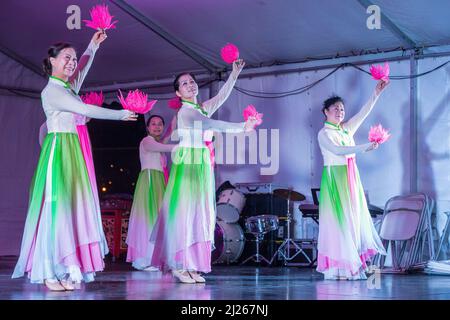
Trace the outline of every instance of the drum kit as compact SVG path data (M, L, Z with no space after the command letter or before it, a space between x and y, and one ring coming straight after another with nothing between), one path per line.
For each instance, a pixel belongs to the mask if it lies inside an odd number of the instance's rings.
M245 197L243 193L236 189L225 189L219 194L219 198L216 205L217 219L214 236L215 240L215 249L212 253L212 264L220 264L224 263L228 264L236 262L241 255L244 249L244 245L245 241L244 232L241 226L237 223L245 203Z
M223 263L230 264L238 261L244 249L245 241L244 231L238 222L246 201L245 195L240 191L236 189L225 189L220 192L217 203L217 221L215 231L215 249L212 254L212 260L213 264L219 264ZM245 219L245 225L246 233L250 233L255 237L256 245L256 253L244 260L241 264L244 264L251 260L257 263L265 262L266 264L271 265L278 254L283 260L285 265L301 253L309 260L309 258L298 245L291 239L290 224L293 221L292 214L289 209L291 202L296 202L305 200L305 196L291 189L277 189L273 191L273 195L287 200L287 236L278 248L270 260L260 254L260 244L266 234L279 228L279 219L277 215L265 214L252 216ZM294 248L295 252L291 255L291 248Z
M235 223L227 223L227 222L218 220L215 227L215 249L212 253L212 262L215 264L228 264L232 263L237 262L242 253L244 249L244 242L245 240L243 231L239 224Z
M251 260L258 263L263 261L270 265L272 263L259 253L259 249L260 243L263 239L264 235L267 233L278 229L278 217L273 215L260 215L248 218L245 223L247 230L255 236L256 240L256 253L245 260L240 264L244 264Z
M228 223L235 223L239 220L240 214L245 204L245 197L243 193L236 189L226 189L221 192L219 196L219 200L217 202L217 218Z

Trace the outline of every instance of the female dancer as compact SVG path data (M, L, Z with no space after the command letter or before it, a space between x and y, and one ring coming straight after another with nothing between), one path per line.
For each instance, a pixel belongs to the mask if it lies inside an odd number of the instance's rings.
M102 227L100 205L97 185L91 144L87 124L90 120L90 118L84 115L78 114L74 114L77 132L84 160L85 160L88 173L89 179L94 196L95 206L96 204L98 213L97 218L99 221L98 225ZM72 79L77 77L78 73L82 71L82 74L79 74L82 78L77 85L72 87L73 91L78 94L82 84L92 64L95 52L93 52L88 48L81 58L76 71L72 77ZM39 142L42 148L43 142L48 132L46 121L40 126L39 138ZM109 253L108 245L103 232L101 232L102 238L100 242L101 250L104 256Z
M104 236L100 220L100 213L97 206L78 138L74 114L80 114L92 118L116 120L136 120L137 116L128 110L109 110L84 104L75 92L80 88L93 57L101 42L106 39L106 34L96 31L84 55L89 57L86 65L80 62L81 67L77 68L77 59L75 49L70 45L62 42L49 48L48 57L44 61L44 68L50 78L41 95L43 106L47 119L48 133L43 142L39 161L31 185L30 200L21 247L20 255L12 277L16 278L28 273L31 283L44 283L50 290L61 291L74 289L73 283L94 281L95 272L104 269L104 253L102 248Z
M367 279L365 273L367 269L366 261L378 253L387 254L373 225L355 161L355 154L373 150L378 147L378 143L368 143L356 146L353 137L357 130L373 108L379 96L389 82L379 81L373 94L369 100L356 115L347 121L343 122L345 113L343 100L339 97L333 97L326 100L322 110L326 117L325 125L318 134L319 145L324 159L324 169L322 175L319 209L318 265L316 270L324 274L325 279L345 279L350 280Z
M172 131L176 124L176 116L167 131L166 136L161 139L165 124L163 118L158 115L152 115L147 121L148 136L141 141L139 149L141 166L141 171L137 181L129 223L127 241L128 248L127 257L127 262L132 262L133 267L139 270L152 271L157 271L158 269L151 266L151 260L153 252L153 245L149 241L151 232L156 221L165 190L168 178L167 159L164 152L170 152L177 144L165 144L168 140Z
M155 246L151 264L165 271L171 270L173 275L184 283L206 282L197 272L211 272L211 251L214 243L215 213L215 199L214 174L212 170L210 153L204 142L203 137L205 130L212 130L222 132L240 132L253 130L257 120L253 118L241 123L233 123L209 119L212 115L224 102L230 94L236 80L244 65L243 60L239 60L233 64L233 70L225 84L216 96L202 104L197 104L198 87L193 75L186 73L178 75L175 79L174 86L176 93L182 100L182 106L178 114L178 131L181 141L173 156L173 163L168 184L159 215L151 236L151 240Z

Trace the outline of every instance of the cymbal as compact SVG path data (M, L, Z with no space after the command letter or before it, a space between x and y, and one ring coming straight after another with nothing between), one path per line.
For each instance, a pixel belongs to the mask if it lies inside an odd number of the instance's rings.
M293 190L285 189L277 189L273 191L274 195L283 198L287 200L294 201L302 201L306 199L306 197L302 194Z

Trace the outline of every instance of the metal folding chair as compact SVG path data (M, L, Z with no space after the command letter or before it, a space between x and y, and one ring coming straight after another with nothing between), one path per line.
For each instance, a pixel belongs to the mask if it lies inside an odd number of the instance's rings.
M387 250L390 244L393 268L384 268L385 257L379 257L379 266L383 272L407 272L418 266L422 266L424 262L434 256L434 246L431 222L431 216L434 206L434 201L429 197L422 193L417 193L404 196L397 196L389 199L386 205L381 223L380 236ZM424 250L427 249L428 258L424 258Z

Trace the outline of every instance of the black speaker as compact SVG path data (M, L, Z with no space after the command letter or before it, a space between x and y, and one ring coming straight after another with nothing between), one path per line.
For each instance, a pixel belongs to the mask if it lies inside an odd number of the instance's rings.
M270 215L285 216L287 215L287 200L281 198L274 195L270 193L245 193L246 200L245 205L242 211L241 215L245 217L266 214Z

